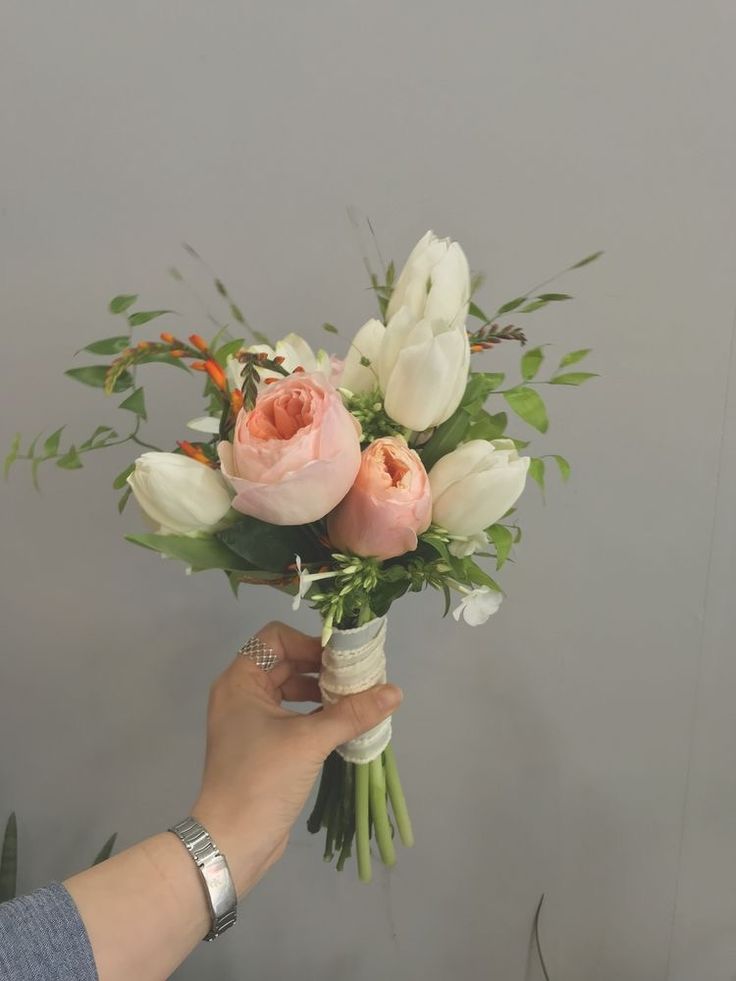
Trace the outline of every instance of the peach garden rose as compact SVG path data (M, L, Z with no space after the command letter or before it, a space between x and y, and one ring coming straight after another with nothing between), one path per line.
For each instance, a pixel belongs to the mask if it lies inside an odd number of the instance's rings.
M357 555L389 559L417 549L418 534L428 529L431 519L431 497L428 476L417 453L409 448L403 438L385 437L372 442L363 453L359 473L348 495L328 518L328 533L333 546Z
M270 385L260 393L252 411L241 410L236 421L232 443L223 441L217 446L222 472L235 491L231 507L243 513L277 525L298 525L318 520L335 507L349 491L360 466L360 428L354 417L346 409L339 394L321 374L308 375L298 372Z

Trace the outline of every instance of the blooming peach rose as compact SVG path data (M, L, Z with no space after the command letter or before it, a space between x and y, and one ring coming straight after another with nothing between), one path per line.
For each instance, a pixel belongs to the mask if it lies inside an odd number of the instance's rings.
M296 525L318 520L335 507L350 489L360 466L360 427L344 406L340 396L321 374L308 375L300 373L291 375L261 391L251 412L241 410L236 421L233 443L220 442L218 451L223 473L236 492L231 506L241 512L277 525Z
M416 549L418 542L417 535L428 528L431 518L431 497L428 476L418 455L399 437L385 437L375 441L363 452L359 473L349 493L328 519L328 533L333 546L357 555L388 559Z

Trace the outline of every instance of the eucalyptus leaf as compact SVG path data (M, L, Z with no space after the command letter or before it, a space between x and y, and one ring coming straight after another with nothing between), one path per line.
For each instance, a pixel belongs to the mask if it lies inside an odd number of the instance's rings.
M549 424L545 404L541 397L534 389L527 387L518 387L503 394L509 406L517 415L534 428L543 433L547 431Z
M117 832L112 834L104 844L96 856L92 864L94 866L99 864L107 860L111 854L117 838Z
M560 385L578 386L591 378L598 377L597 373L585 372L572 372L555 376L549 380L549 384Z
M124 294L114 297L109 303L108 309L113 314L119 314L123 313L133 305L138 299L138 295L128 294Z
M89 386L104 389L106 376L110 365L89 365L66 370L65 375L79 382ZM120 393L133 387L133 379L129 372L123 371L116 380L113 391Z
M120 404L119 408L124 409L133 413L140 419L146 420L147 418L143 388L139 387Z
M6 824L0 856L0 903L13 899L16 895L17 884L18 840L17 821L14 811L9 817Z

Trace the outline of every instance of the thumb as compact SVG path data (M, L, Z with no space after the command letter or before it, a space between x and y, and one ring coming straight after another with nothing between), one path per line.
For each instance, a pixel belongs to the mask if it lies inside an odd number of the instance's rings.
M361 735L378 724L394 712L403 699L403 692L396 685L382 684L358 693L344 697L339 702L328 706L313 715L315 734L320 740L326 755L338 746Z

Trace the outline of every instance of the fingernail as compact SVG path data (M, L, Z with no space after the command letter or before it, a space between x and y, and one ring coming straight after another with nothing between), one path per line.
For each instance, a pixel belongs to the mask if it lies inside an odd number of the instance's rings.
M387 684L378 688L376 694L379 707L384 710L389 710L397 707L403 699L403 691L397 686L391 684Z

